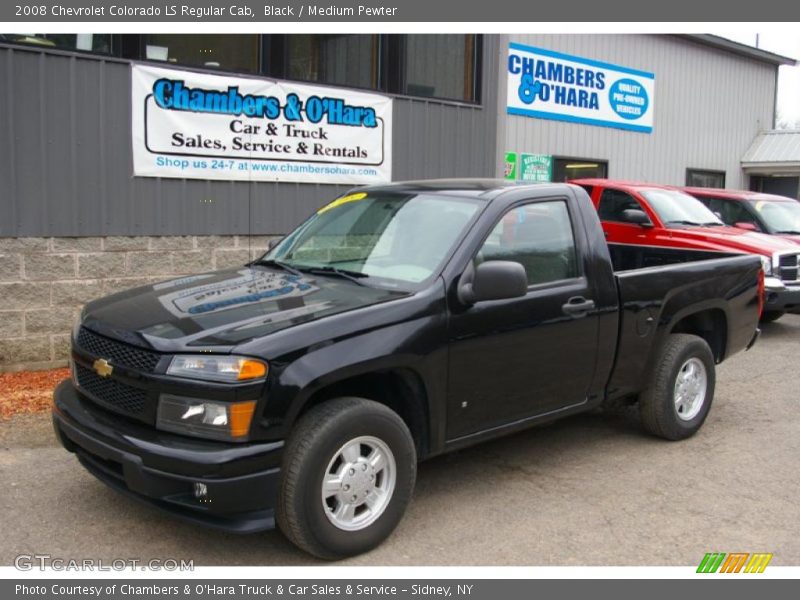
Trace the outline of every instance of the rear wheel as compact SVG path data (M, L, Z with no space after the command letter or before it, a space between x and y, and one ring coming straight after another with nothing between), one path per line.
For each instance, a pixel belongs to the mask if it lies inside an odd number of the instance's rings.
M416 454L413 439L403 420L389 408L373 401L357 398L338 398L315 407L302 417L295 428L285 450L277 512L278 525L287 537L300 548L321 558L336 559L361 553L374 548L390 535L402 517L410 499L416 476Z
M688 438L699 430L707 416L713 399L715 384L715 365L713 355L706 341L697 336L686 334L671 334L667 339L659 353L649 386L639 397L641 419L644 429L650 433L669 440L678 440Z
M764 311L760 319L761 323L770 323L775 321L779 319L785 315L785 311Z

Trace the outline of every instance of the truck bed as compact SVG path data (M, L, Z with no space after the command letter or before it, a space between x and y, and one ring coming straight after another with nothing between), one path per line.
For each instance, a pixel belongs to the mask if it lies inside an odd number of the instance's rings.
M717 362L746 347L751 340L759 318L759 274L761 267L760 259L753 255L609 244L618 290L620 311L616 358L607 387L608 398L622 397L639 392L648 373L649 361L665 336L672 332L680 332L683 313L702 311L701 315L691 317L695 322L705 320L711 346Z

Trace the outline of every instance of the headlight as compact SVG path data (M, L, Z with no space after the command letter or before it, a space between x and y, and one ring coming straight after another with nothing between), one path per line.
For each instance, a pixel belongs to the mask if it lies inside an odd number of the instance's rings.
M773 273L772 261L771 257L760 256L765 276L771 276Z
M248 435L252 418L256 404L255 400L240 402L220 402L162 394L159 400L156 425L158 429L202 438L232 441L243 441Z
M173 357L167 370L167 374L182 377L212 381L233 383L266 377L268 368L266 363L255 359L236 356L216 355L178 355Z

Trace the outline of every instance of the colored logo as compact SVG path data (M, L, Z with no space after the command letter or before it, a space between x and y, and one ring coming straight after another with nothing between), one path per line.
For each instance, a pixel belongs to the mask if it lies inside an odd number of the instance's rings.
M516 152L506 152L504 162L504 179L509 180L515 181L517 178L517 170L518 156Z
M609 100L612 108L622 119L633 120L641 118L647 111L649 103L649 99L647 93L642 84L632 79L625 79L617 80L609 89Z
M113 371L113 366L105 359L101 358L94 361L93 366L94 371L101 377L108 377Z
M773 553L706 553L695 572L700 573L763 573L769 563L773 557Z
M537 95L542 94L542 83L538 81L530 74L522 75L520 84L518 90L519 99L526 104L530 104L536 100Z

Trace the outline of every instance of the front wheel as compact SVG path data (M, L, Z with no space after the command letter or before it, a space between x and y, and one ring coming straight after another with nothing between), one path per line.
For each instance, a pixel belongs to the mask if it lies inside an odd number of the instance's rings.
M377 546L390 535L402 517L412 494L416 475L416 452L412 437L405 423L394 411L376 402L359 398L339 398L314 407L299 420L285 449L277 511L278 525L287 537L300 548L320 558L337 559L365 552Z
M701 428L710 410L715 388L715 364L712 352L705 340L695 335L683 334L673 334L668 336L658 355L650 383L639 399L641 421L645 430L654 435L670 440L678 440L690 437Z

